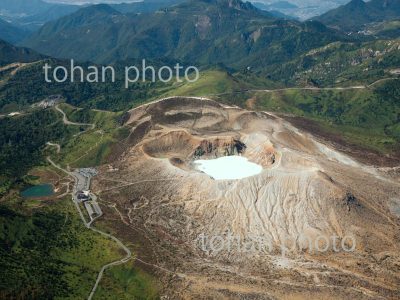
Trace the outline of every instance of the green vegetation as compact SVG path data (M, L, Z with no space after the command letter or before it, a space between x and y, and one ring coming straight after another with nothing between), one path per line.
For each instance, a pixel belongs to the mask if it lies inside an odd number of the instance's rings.
M89 108L95 108L107 110L118 111L130 108L135 103L141 103L151 98L161 94L164 88L170 85L159 82L140 82L130 85L128 89L125 88L124 71L121 65L115 65L116 77L114 84L109 77L105 83L72 82L56 83L46 83L44 75L43 67L46 62L53 66L64 66L69 68L69 62L53 60L45 60L22 69L0 85L0 111L4 111L8 112L29 109L30 105L41 101L52 95L62 95L68 103L77 106ZM82 64L85 70L89 64Z
M383 0L374 0L367 4L355 0L349 5L355 9L367 7L366 11L356 12L352 19L345 14L329 14L325 21L332 26L348 28L369 22L371 18L379 23L367 24L367 29L380 38L349 36L316 22L300 22L293 20L281 20L255 9L251 4L233 0L194 0L176 6L141 15L128 14L137 4L120 6L122 13L106 5L86 7L69 16L47 24L27 43L46 53L64 57L114 64L117 76L114 84L108 77L106 83L45 83L43 69L44 64L69 67L70 62L44 57L31 50L15 47L0 40L0 66L17 62L35 62L17 70L18 66L0 70L0 113L20 111L23 115L11 117L0 116L0 289L0 299L79 299L86 298L102 265L121 258L123 254L115 243L91 232L83 226L69 198L50 201L20 199L19 190L23 187L40 183L40 178L25 174L33 168L50 168L44 161L45 155L51 153L53 160L64 167L84 167L104 164L127 147L123 141L129 134L129 128L121 128L125 110L158 98L175 95L211 97L219 101L253 109L274 111L302 117L325 134L342 138L350 144L385 154L400 153L400 80L387 80L370 85L378 80L393 77L400 64L399 21L395 20L381 22L380 16L391 12L376 10ZM95 299L157 299L159 295L159 282L131 263L107 269L95 295ZM146 58L147 64L157 67L187 62L201 68L200 80L193 83L138 82L124 89L124 65L140 65L138 58ZM67 103L59 104L71 122L95 124L95 129L85 125L64 125L60 113L53 109L39 109L31 106L53 95L61 95ZM365 85L366 89L326 90L283 89L288 86L341 87ZM53 148L45 149L48 141L61 144L61 151L56 156ZM85 70L91 63L81 63ZM161 4L156 2L150 11Z
M238 80L231 75L226 72L218 71L210 71L206 72L203 72L200 77L196 82L190 83L186 82L176 87L172 90L167 93L167 95L179 95L194 96L215 94L227 92L231 92L237 89L245 88L246 84Z
M20 69L16 74L11 75L6 72L2 75L4 79L0 86L0 112L10 112L30 109L30 105L43 100L52 95L61 95L69 104L82 108L92 108L115 111L122 111L154 99L169 95L208 95L255 88L264 89L270 89L287 86L344 86L367 85L381 79L396 76L390 72L398 68L400 61L400 40L379 40L370 42L336 42L295 55L291 59L274 56L275 62L260 70L252 67L252 61L247 62L250 68L239 71L231 70L223 66L209 66L202 70L199 81L190 84L186 83L139 82L131 85L125 90L123 63L115 64L117 78L114 84L109 77L106 83L73 83L69 82L61 83L45 83L42 66L47 62L51 65L63 65L68 67L68 63L64 61L52 60L42 61ZM162 64L162 60L152 63L156 67ZM257 57L253 62L262 65ZM85 70L88 64L82 64ZM127 63L135 65L136 61Z
M39 209L31 209L34 205L29 201L21 201L15 198L14 203L0 204L0 275L2 279L0 283L0 298L5 299L83 299L87 297L102 265L120 259L122 255L114 242L92 232L83 226L72 204L68 199L47 205Z
M60 156L55 160L63 166L78 167L82 167L97 166L104 163L111 151L112 145L119 141L121 131L119 123L123 113L116 113L105 111L98 111L86 109L78 109L66 104L60 106L66 114L70 121L81 123L95 124L95 130L87 126L82 126L82 129L87 131L72 137L62 144Z
M117 74L116 82L112 83L108 77L106 83L45 83L42 69L44 61L22 69L12 76L5 76L6 80L0 84L0 111L9 112L23 109L52 95L62 95L68 103L77 107L121 111L164 95L206 95L256 87L265 89L286 86L344 86L369 84L379 79L395 76L390 72L399 67L400 59L399 40L374 40L370 38L349 36L328 28L318 22L299 22L292 20L281 20L258 10L250 4L239 1L215 0L209 1L199 0L186 2L169 8L142 15L124 14L106 5L86 7L73 14L46 24L42 30L32 37L28 44L47 53L63 57L72 57L78 60L91 60L104 63L113 63ZM124 66L129 65L140 65L141 58L146 58L148 64L157 67L164 65L173 66L178 61L183 65L191 64L201 68L203 72L198 82L192 84L149 82L131 84L127 90L124 86ZM69 62L49 58L48 63L53 66L66 66L69 70ZM386 29L396 28L396 22L392 21ZM114 41L116 31L122 38ZM85 70L90 63L80 63ZM375 7L382 0L373 0ZM202 16L197 15L198 11L205 12Z
M385 38L393 38L391 39L398 38L400 35L400 20L394 20L390 21L384 21L379 23L375 23L369 24L366 26L366 30L373 35Z
M315 49L297 57L294 60L278 65L273 69L268 69L268 76L275 81L280 81L290 86L317 86L321 87L342 86L367 85L384 78L394 77L390 72L393 69L397 69L400 64L400 40L379 40L371 42L363 42L352 43L337 42Z
M29 38L25 45L48 55L65 58L73 58L80 61L94 61L98 63L107 63L129 59L147 58L145 60L164 58L186 62L198 66L207 66L221 63L241 71L249 66L258 71L275 63L289 60L300 54L335 41L345 40L349 38L316 22L301 22L277 19L269 13L258 10L250 3L237 0L190 0L180 4L148 14L123 14L106 5L87 7L56 21L48 23L38 32Z
M22 177L33 167L42 163L43 159L42 151L48 141L55 141L67 138L70 134L67 128L63 125L61 120L53 110L42 110L38 111L34 110L30 114L9 118L0 118L0 196L8 190L14 182Z
M106 271L102 280L94 297L95 300L106 299L118 299L122 300L124 299L128 300L132 299L139 300L152 300L159 299L158 283L155 278L135 267L133 263L130 263L113 267L107 270Z
M259 87L267 88L273 88L278 86L278 84L262 78L248 74L243 74L239 73L231 74L226 71L216 69L218 70L210 70L202 72L199 79L195 82L191 83L187 82L178 85L178 84L161 96L205 96L223 93L227 93Z
M349 32L356 32L359 30L363 29L364 25L370 23L393 19L400 18L400 6L398 0L375 0L369 1L357 0L353 0L348 3L336 9L331 10L315 19L327 25Z
M185 82L181 83L173 82L169 83L155 82L135 83L125 90L123 78L117 77L116 82L92 84L86 83L55 83L49 84L45 83L42 68L44 61L23 69L7 80L5 84L0 85L0 111L11 112L26 109L30 109L29 105L43 100L52 95L62 95L69 104L86 109L78 114L88 114L90 108L103 110L120 111L126 110L154 99L171 95L205 95L228 92L248 88L274 88L282 85L249 72L232 74L222 67L213 67L200 73L200 79L193 83ZM116 73L120 75L124 73L116 67ZM86 123L85 118L81 116L79 122ZM70 116L71 120L79 120L74 118L76 114Z
M252 98L254 104L253 109L281 112L303 117L316 121L319 126L328 133L341 136L352 144L383 153L391 153L398 152L400 141L400 89L399 80L390 80L382 83L373 89L331 90L313 90L290 89L285 91L267 92L250 92L233 95L226 95L216 98L222 101L241 106L246 106L246 101Z
M4 41L3 41L0 36L0 66L16 62L29 62L41 59L45 56L40 55L34 51L26 48L22 48L16 47ZM0 32L3 33L1 28L0 29ZM0 21L0 27L1 27L1 20Z

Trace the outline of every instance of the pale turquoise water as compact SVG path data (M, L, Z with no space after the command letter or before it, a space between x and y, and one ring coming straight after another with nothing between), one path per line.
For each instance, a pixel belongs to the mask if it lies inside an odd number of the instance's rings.
M29 198L46 197L50 196L54 194L53 186L50 184L39 184L41 185L32 186L21 192L21 196L22 196L25 198Z
M263 168L261 166L251 162L247 160L247 158L239 156L228 156L220 158L207 160L198 160L194 161L196 168L201 171L209 175L216 180L229 180L240 179L256 175L262 172Z

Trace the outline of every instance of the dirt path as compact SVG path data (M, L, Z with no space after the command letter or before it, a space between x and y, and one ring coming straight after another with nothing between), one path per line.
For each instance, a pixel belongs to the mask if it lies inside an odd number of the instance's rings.
M57 154L59 154L61 150L61 146L59 144L50 142L48 142L45 144L52 147L56 147L57 151Z
M27 66L37 63L38 62L27 63L23 63L17 62L1 67L0 68L0 72L7 71L11 69L13 69L10 74L13 76L21 69Z
M60 105L56 105L55 108L55 109L63 115L63 123L66 125L83 126L90 126L92 130L93 129L95 128L95 124L89 123L79 123L73 122L69 120L68 119L65 113L59 106Z
M280 92L294 90L312 91L335 90L339 90L343 91L347 90L351 90L366 89L371 88L380 83L386 81L399 79L397 78L385 78L376 81L368 85L353 86L345 87L324 87L320 88L316 87L295 87L276 89L246 89L238 91L226 92L227 93L211 94L206 96L220 96L232 94L236 94L250 92L266 92L264 93Z
M83 158L90 154L90 152L101 144L103 140L104 136L104 132L100 131L95 132L100 134L100 138L96 143L96 144L87 149L81 156L74 160L75 161L70 162L70 164L73 164L77 162Z

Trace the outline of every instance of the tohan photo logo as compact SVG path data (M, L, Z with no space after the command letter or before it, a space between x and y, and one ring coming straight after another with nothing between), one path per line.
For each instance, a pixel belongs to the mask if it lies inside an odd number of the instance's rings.
M199 79L200 75L199 69L197 67L193 66L184 67L177 62L173 67L167 66L155 67L147 64L145 59L143 59L140 67L134 66L125 66L124 71L124 76L125 88L129 88L130 84L138 82L160 82L167 83L173 81L180 83L185 81L190 83L195 82ZM73 59L71 59L69 69L64 66L58 66L54 67L46 63L43 68L44 70L45 81L48 83L63 83L68 81L72 83L77 82L100 83L115 82L117 73L115 68L112 66L88 66L85 70L82 66L76 65Z

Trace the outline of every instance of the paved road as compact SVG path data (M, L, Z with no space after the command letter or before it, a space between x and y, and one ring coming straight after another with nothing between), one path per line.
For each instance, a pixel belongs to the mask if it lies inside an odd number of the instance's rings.
M77 172L70 172L64 169L52 161L50 157L47 157L47 160L56 168L62 171L67 174L74 179L74 187L72 193L72 199L74 204L85 227L95 232L113 240L125 251L126 255L125 257L121 259L111 263L104 265L101 269L98 275L95 283L87 300L91 300L103 276L105 270L110 267L126 263L128 261L132 258L132 254L130 250L118 239L114 236L92 227L93 222L97 219L103 215L101 214L95 218L87 222L83 213L79 205L79 202L77 197L78 191L89 190L90 186L90 178L87 177ZM64 111L56 104L55 109L62 114L63 118L63 122L65 125L84 126L90 126L91 130L95 128L95 124L85 123L81 123L71 122L68 118ZM59 145L49 142L48 141L48 145L57 147L57 153L61 152L60 151ZM97 198L96 195L91 195L95 205L98 205L96 201Z
M113 240L126 252L126 256L122 259L105 265L102 267L99 273L95 283L90 294L87 300L91 300L103 276L105 270L110 267L126 263L127 262L132 258L132 254L130 250L118 239L112 235L103 232L97 229L90 227L90 229L104 236Z
M84 225L89 229L95 232L115 241L126 253L125 257L121 259L107 264L102 267L98 275L95 283L87 300L91 300L94 295L97 288L103 276L105 270L110 267L126 263L132 258L132 253L119 239L112 235L92 227L92 224L94 220L101 216L101 215L97 217L89 222L87 222L81 209L78 202L77 196L77 192L81 190L88 190L90 186L90 179L84 176L77 172L70 172L64 169L52 161L50 157L47 157L47 159L51 165L67 174L73 178L75 182L72 194L72 199L75 206ZM95 195L94 194L94 199L97 199Z

